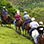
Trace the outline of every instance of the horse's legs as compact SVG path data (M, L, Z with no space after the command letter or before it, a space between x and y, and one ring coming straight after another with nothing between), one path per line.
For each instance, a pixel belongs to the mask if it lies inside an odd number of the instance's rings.
M1 25L2 27L2 23L1 21Z
M25 31L25 36L26 34L26 29Z
M19 25L19 30L21 34L21 30Z
M16 26L16 30L17 32L17 28Z
M24 29L23 31L23 36L24 34Z
M29 31L28 29L28 33L29 35Z

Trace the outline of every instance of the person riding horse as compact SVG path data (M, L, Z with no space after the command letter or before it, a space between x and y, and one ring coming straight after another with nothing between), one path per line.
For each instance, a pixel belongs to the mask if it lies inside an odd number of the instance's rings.
M3 10L1 12L1 20L3 21L5 19L3 19L5 15L9 14L8 13L5 7L6 6L3 6Z
M30 22L31 17L28 15L26 11L25 10L24 15L23 17L25 21L22 26L22 30L24 31L24 28L27 23L31 23Z
M43 23L41 20L39 23L39 27L37 29L40 34L44 34L44 30Z
M39 44L44 44L44 31L43 22L41 20L39 23L39 27L37 29L39 33L39 35L37 39ZM40 42L40 40L41 40L41 41Z
M31 30L30 28L29 33L32 39L33 38L34 38L35 44L37 44L38 43L37 38L39 35L38 31L37 30L37 29L39 25L35 20L35 18L32 18L32 22L30 24ZM33 37L34 35L35 37ZM36 36L35 35L36 33Z
M22 16L19 14L19 10L17 10L17 12L15 16L14 15L14 19L15 17L14 24L16 28L16 22L21 19L20 17Z

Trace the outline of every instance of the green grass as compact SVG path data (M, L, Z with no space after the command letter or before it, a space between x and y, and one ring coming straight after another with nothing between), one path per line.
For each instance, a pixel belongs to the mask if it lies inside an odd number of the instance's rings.
M13 30L5 27L1 27L0 25L0 44L33 44L32 41L29 40L22 36L18 34ZM14 28L13 24L12 27Z

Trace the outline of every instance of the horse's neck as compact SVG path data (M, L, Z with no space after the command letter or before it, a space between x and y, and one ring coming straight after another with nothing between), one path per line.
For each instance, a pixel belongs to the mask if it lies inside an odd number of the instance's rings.
M44 35L42 34L40 34L39 37L44 38Z

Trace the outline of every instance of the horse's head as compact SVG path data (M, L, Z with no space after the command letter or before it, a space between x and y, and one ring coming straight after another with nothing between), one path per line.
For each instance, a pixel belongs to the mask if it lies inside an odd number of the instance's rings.
M44 44L44 35L42 34L40 34L38 38L38 43L40 44Z

